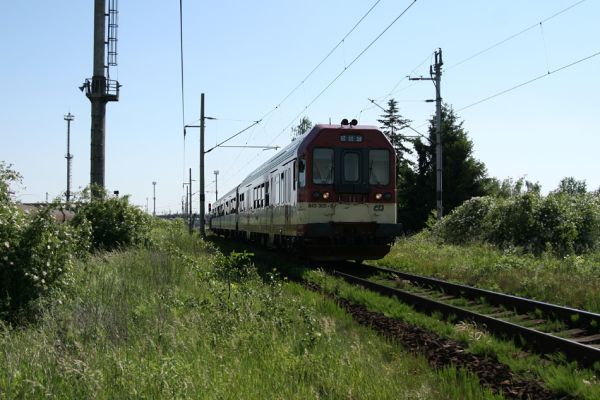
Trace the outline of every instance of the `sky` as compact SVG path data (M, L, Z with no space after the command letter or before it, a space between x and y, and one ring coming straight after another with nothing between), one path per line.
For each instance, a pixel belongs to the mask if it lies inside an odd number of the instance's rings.
M152 211L153 181L156 181L156 213L180 211L188 168L192 168L194 193L198 188L199 129L189 129L184 142L182 125L198 123L201 93L205 93L205 114L216 119L206 122L206 146L215 145L258 120L262 121L228 143L232 145L285 146L291 139L291 127L306 115L314 123L338 123L344 118L357 118L361 124L376 125L382 111L367 100L375 99L383 108L391 96L399 102L400 112L419 131L425 133L436 104L423 101L436 97L431 81L407 81L406 76L428 76L435 49L442 48L444 62L441 87L442 99L454 108L474 144L474 156L486 165L488 175L500 179L521 177L541 184L544 193L554 189L564 176L586 181L589 190L600 188L600 129L597 120L600 86L600 0L451 0L407 0L183 1L183 101L181 83L179 1L119 1L118 67L111 67L111 77L122 84L119 102L107 104L106 135L106 189L130 195L133 203ZM18 201L35 202L63 195L66 189L66 123L63 117L69 112L76 116L71 126L72 190L77 191L89 184L90 152L90 102L77 88L92 75L93 1L44 1L23 0L4 3L0 14L2 95L0 99L0 158L23 175L22 186L14 187ZM218 190L222 195L275 153L272 149L219 148L205 155L207 200L215 199L214 171L218 169ZM478 104L470 105L538 77L542 78ZM307 75L337 46L334 52L306 79ZM371 8L367 16L343 39Z

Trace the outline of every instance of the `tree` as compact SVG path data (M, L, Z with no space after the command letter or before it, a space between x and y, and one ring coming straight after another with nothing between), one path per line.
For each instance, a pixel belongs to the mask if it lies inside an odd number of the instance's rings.
M504 198L506 199L528 193L532 193L541 194L541 185L537 182L532 182L522 177L515 181L511 178L508 178L501 181L496 178L490 178L486 180L484 191L486 195L499 198Z
M553 193L562 193L574 196L575 195L582 195L587 193L587 186L585 181L579 181L572 177L564 177L560 182L557 189Z
M396 154L397 166L397 172L398 174L403 164L409 163L404 154L412 154L412 150L404 144L407 142L412 144L412 142L400 133L408 127L411 121L402 117L399 113L396 100L392 98L387 103L388 107L381 116L381 118L377 121L382 124L381 128L383 132L388 138L394 149Z
M309 118L307 116L303 116L298 125L291 128L292 132L292 141L293 141L307 132L311 129L313 125Z
M444 215L448 213L471 197L484 195L488 180L485 165L473 157L473 144L451 107L445 104L442 106L443 192ZM431 213L436 207L436 167L435 163L436 145L435 115L430 120L429 139L425 142L418 137L414 143L417 160L416 165L412 168L400 168L401 174L398 181L399 215L399 220L408 231L417 231L424 227Z
M8 203L10 200L10 183L20 183L22 178L20 174L12 169L12 165L8 164L8 166L4 161L0 161L0 203Z

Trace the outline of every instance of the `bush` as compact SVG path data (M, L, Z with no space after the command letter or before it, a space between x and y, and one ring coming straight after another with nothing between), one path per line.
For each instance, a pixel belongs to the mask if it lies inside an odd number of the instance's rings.
M503 248L518 247L535 254L550 250L559 255L579 254L597 249L600 245L600 195L589 193L556 191L545 197L536 192L529 192L506 198L492 197L473 198L457 208L433 227L433 234L447 243L458 244L469 242L488 242Z
M487 235L490 242L503 247L518 246L534 252L538 243L538 222L536 213L543 198L537 193L528 192L524 194L512 197L504 200L498 199L495 206L487 217L490 222L489 227L489 231Z
M90 223L92 232L92 247L97 250L112 250L118 248L146 244L150 238L151 220L149 216L138 208L129 204L128 196L118 197L108 197L104 189L94 188L95 196L84 195L88 199L79 205L73 223L79 225Z
M475 197L465 202L460 206L456 208L447 216L433 226L433 231L436 236L441 237L449 243L458 244L485 240L489 234L490 229L486 224L488 221L487 216L495 205L495 199L488 197Z
M0 318L14 322L22 317L27 317L34 301L51 291L60 289L68 285L73 259L87 253L89 233L85 223L78 227L59 223L51 216L51 211L60 205L50 204L31 213L25 213L19 205L11 201L8 189L11 182L20 181L20 176L3 163L0 164Z

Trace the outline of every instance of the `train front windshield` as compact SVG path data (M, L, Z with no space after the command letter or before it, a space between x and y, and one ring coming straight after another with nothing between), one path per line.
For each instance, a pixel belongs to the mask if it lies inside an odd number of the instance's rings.
M333 180L334 176L333 172L334 170L334 153L333 149L329 148L315 148L313 152L313 183L318 184L333 184Z
M369 184L374 185L388 185L390 176L390 155L388 150L384 149L380 150L369 150Z
M337 148L335 149L322 147L313 149L312 166L312 183L319 185L330 185L335 183L348 184L367 184L377 186L384 186L389 185L391 173L390 168L391 155L389 150L385 149L365 149Z

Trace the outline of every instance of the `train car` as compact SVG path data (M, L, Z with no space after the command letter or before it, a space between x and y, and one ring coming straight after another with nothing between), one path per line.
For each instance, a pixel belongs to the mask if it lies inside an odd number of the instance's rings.
M317 125L307 133L298 138L253 172L237 186L210 206L208 217L209 228L218 235L248 239L270 246L295 251L315 260L354 260L377 259L388 253L391 244L401 232L401 225L396 223L395 153L388 139L374 126L358 126L354 119L351 124L344 120L341 125Z

